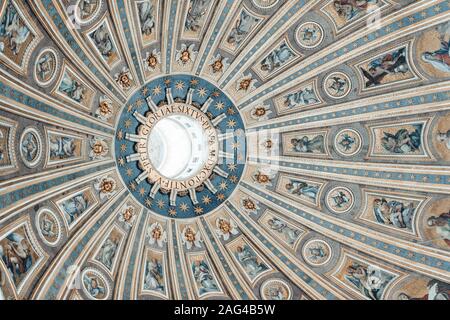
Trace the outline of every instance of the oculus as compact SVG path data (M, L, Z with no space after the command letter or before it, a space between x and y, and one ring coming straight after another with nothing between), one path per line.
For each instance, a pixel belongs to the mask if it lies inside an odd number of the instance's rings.
M143 144L139 143L138 151L141 155L140 163L148 173L148 178L152 181L159 181L163 187L168 188L176 187L179 191L198 186L202 183L205 177L209 176L218 160L218 146L217 133L206 115L194 107L184 104L175 103L175 104L163 107L147 118L147 123L140 129L142 140L146 139Z
M206 213L215 209L228 198L241 177L246 157L246 146L245 135L240 134L244 128L242 119L237 109L228 97L217 88L205 80L185 75L178 75L156 79L147 84L132 96L123 111L118 124L115 147L116 161L123 180L137 200L146 207L161 215L184 218L192 217Z

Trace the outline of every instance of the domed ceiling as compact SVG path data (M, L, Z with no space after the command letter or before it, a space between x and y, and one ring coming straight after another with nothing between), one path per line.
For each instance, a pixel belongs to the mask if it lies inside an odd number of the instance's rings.
M289 299L302 300L325 299L448 299L450 295L450 55L450 2L441 0L238 0L77 0L0 1L0 299Z

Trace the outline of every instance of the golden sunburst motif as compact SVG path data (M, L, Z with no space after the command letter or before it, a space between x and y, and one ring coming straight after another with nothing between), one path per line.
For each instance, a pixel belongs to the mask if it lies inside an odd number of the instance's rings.
M126 174L129 178L130 177L133 175L133 169L128 167L126 169Z
M168 214L173 217L174 217L178 214L177 213L176 209L172 208L171 207L168 211Z
M139 192L140 196L144 196L146 193L146 192L145 188L141 187L139 190Z
M152 206L153 202L151 198L146 198L145 201L145 205L150 208Z
M130 190L135 191L136 190L136 186L135 182L130 182L128 186L130 189Z
M222 193L218 193L216 196L217 200L221 201L221 202L225 200L225 195Z
M229 176L229 180L234 184L236 184L238 181L238 177L234 175L230 175L232 176Z
M237 124L235 120L234 119L230 119L228 120L227 121L227 127L230 128L234 128L236 125Z
M236 171L237 167L237 164L233 163L229 163L231 164L227 164L228 170L232 172Z
M130 127L132 124L132 120L130 119L126 119L124 123L125 128L130 128Z
M194 206L194 211L196 215L200 215L203 214L204 210L202 207L196 206L195 208Z
M158 199L157 205L160 209L164 208L166 204L165 201L160 199L159 201Z
M122 153L126 153L127 151L127 144L121 144L120 146L120 150Z
M182 81L177 81L175 85L175 88L178 90L183 90L185 87L185 83Z
M228 183L227 185L226 181L222 181L219 185L220 190L227 190L228 188Z
M154 86L156 87L152 88L152 95L155 96L160 95L162 93L162 89L161 86L157 85L159 86Z
M141 91L142 93L142 94L144 97L147 96L148 92L149 92L149 88L148 87L144 87L144 89L143 87Z
M228 108L227 110L227 114L232 115L234 115L236 112L234 108Z
M215 106L216 109L220 111L224 109L225 108L225 104L224 103L220 101L221 102L217 102Z
M194 86L198 85L199 81L196 79L191 79L190 81L190 85L193 86Z
M120 129L118 130L116 135L118 140L122 140L124 137L123 131Z
M210 204L212 200L209 196L203 196L202 199L202 203L206 205Z
M199 88L197 91L198 95L203 98L204 97L207 95L207 90L204 88Z
M142 99L138 99L135 104L137 108L139 108L143 106L144 105L144 101Z
M183 212L187 212L189 210L189 206L185 203L184 202L179 205L181 206L179 206L181 211Z
M119 166L123 167L125 164L126 163L125 158L121 157L117 160L119 165Z

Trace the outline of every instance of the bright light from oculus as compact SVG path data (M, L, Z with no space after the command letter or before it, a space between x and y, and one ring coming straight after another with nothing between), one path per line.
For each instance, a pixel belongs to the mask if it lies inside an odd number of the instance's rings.
M202 168L205 164L208 158L208 141L207 136L200 123L192 118L182 115L172 115L160 120L153 128L150 134L148 142L148 156L154 168L163 176L169 179L176 180L183 180L188 179L196 175Z

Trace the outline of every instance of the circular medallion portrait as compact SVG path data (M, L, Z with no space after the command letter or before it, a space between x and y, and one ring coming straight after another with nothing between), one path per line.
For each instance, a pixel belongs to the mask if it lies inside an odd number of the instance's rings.
M25 129L21 136L19 145L20 155L22 160L27 167L31 168L36 167L39 163L42 157L42 141L39 132L34 127L30 127Z
M36 222L39 235L46 244L50 246L55 246L60 242L62 232L61 225L55 213L47 208L43 208L38 212Z
M311 49L315 48L321 44L324 38L324 32L322 27L318 23L314 22L306 22L299 26L296 34L296 38L299 44L303 47L307 49Z
M263 9L269 9L273 7L277 4L278 4L279 0L252 0L252 3L257 7Z
M336 99L340 99L346 97L350 93L352 86L350 78L345 74L341 72L335 72L328 75L325 79L323 85L325 93L330 97Z
M263 283L261 287L261 298L264 300L290 300L292 297L292 291L289 285L284 280L278 279L271 279Z
M107 300L109 296L110 292L109 284L106 279L98 270L91 268L87 268L82 272L81 276L83 292L92 300Z
M326 202L330 210L336 213L344 213L349 211L353 207L354 201L354 196L351 190L347 188L343 187L336 187L329 191L326 196Z
M343 129L337 133L335 137L334 144L335 149L340 155L348 157L348 156L352 156L356 154L361 150L362 144L362 139L360 134L356 130L350 129Z
M75 24L81 24L85 25L93 22L100 12L102 4L102 0L79 0L74 8L72 13L75 21L71 21Z
M37 83L41 86L46 86L50 84L55 78L57 73L58 65L58 56L56 52L52 49L48 49L43 50L38 56L35 64L34 73L35 79Z
M304 244L302 251L302 255L307 263L314 266L318 266L326 264L331 258L332 254L331 248L329 244L322 240L313 239Z

